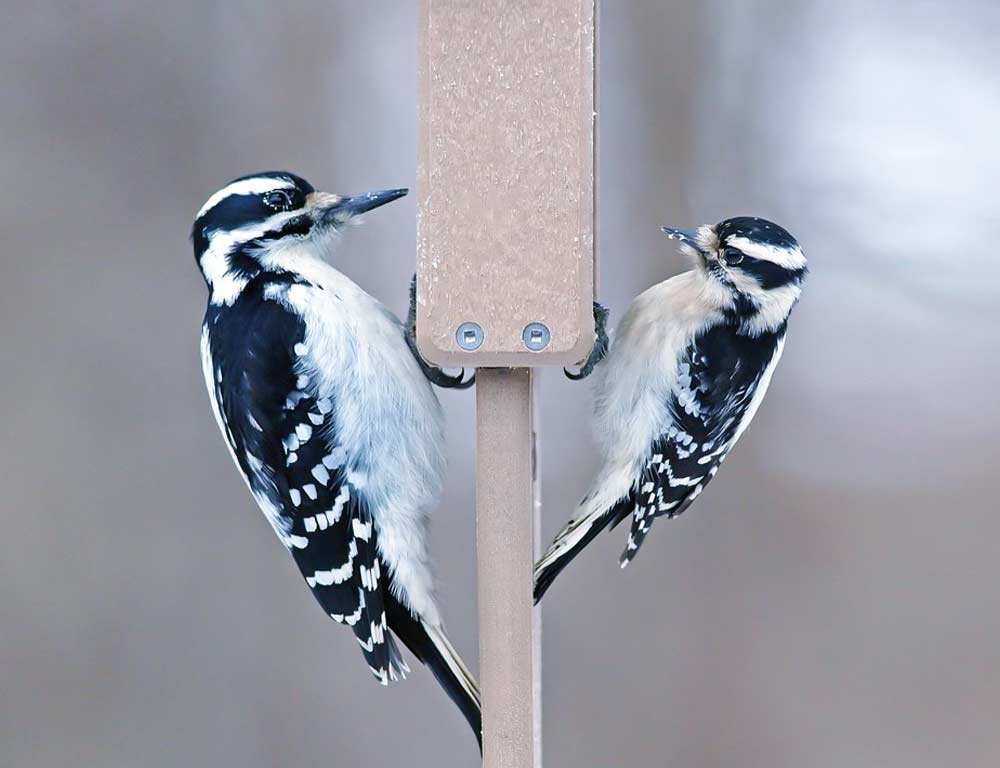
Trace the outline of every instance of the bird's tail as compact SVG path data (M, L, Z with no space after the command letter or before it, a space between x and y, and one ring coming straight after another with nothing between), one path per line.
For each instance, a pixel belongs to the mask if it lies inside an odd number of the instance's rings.
M561 571L603 530L612 528L628 515L631 509L629 499L624 497L609 507L601 503L596 503L588 497L581 504L578 516L570 521L556 537L545 553L536 564L534 570L534 599L537 604Z
M481 698L478 684L450 642L441 626L432 624L421 617L415 616L391 594L387 599L386 608L391 629L417 658L428 667L440 685L460 710L472 729L482 750L482 729Z

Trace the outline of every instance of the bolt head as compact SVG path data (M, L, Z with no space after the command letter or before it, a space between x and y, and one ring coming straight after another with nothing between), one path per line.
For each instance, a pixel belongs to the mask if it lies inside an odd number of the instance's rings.
M532 351L541 351L547 346L550 340L550 333L548 328L544 324L537 322L533 322L525 326L522 336L522 340L527 348Z
M479 324L472 322L466 322L459 326L456 332L456 341L461 348L468 351L472 351L477 349L482 345L484 337L483 330Z

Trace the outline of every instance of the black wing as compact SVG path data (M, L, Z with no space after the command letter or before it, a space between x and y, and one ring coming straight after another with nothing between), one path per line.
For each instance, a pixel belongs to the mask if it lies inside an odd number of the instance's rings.
M677 517L693 503L716 473L735 442L745 421L752 416L750 408L765 372L773 361L784 334L784 327L777 333L754 337L739 335L733 327L720 325L701 333L689 346L679 366L677 382L668 405L674 423L653 444L641 477L632 494L631 505L621 507L615 525L631 512L632 520L628 543L620 561L623 567L634 557L657 517Z
M295 389L286 402L281 424L285 457L284 473L291 505L291 552L308 584L325 611L336 621L352 627L373 674L384 684L408 671L388 630L385 601L388 574L378 555L377 531L362 492L353 482L345 449L337 443L333 423L334 404L332 398L318 397L299 376L303 389Z
M352 627L372 672L384 684L408 671L387 627L385 592L388 575L378 557L376 530L362 492L352 481L350 458L345 447L338 444L334 420L337 403L303 372L309 352L305 345L305 328L300 318L274 301L262 299L262 286L250 285L225 313L210 311L206 320L215 372L216 397L227 436L254 495L292 555L322 608L335 620Z

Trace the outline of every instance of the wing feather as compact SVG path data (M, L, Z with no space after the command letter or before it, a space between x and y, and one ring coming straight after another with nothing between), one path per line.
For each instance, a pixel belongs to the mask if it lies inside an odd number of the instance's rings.
M677 377L667 405L671 423L654 441L641 474L632 490L632 522L626 548L619 561L623 568L634 558L650 530L654 520L659 517L675 518L691 506L714 476L755 413L765 393L781 352L784 331L763 337L741 336L728 326L717 326L695 337L678 362Z
M318 602L333 619L352 628L372 673L384 684L405 674L407 669L388 629L384 602L388 575L378 555L377 532L361 486L351 476L351 450L338 442L336 431L336 402L332 393L318 391L318 385L304 372L309 353L305 345L305 329L301 319L276 301L267 300L250 286L224 316L206 319L212 385L223 431L259 505L290 552Z

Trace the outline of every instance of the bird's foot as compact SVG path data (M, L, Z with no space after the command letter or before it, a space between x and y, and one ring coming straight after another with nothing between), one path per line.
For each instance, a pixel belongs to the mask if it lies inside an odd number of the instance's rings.
M433 384L441 388L466 389L472 386L475 382L475 373L465 380L465 368L461 369L458 374L451 375L427 362L419 352L416 342L416 274L411 280L409 294L410 302L404 332L407 343L414 357L420 366L426 378Z
M589 376L597 365L606 356L609 346L609 340L607 332L607 322L609 310L597 302L593 302L593 309L595 328L595 342L587 359L576 374L564 368L565 376L574 381L579 381Z

